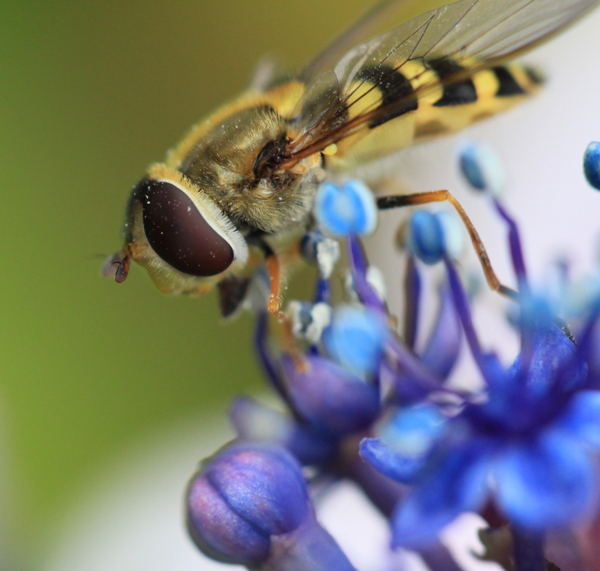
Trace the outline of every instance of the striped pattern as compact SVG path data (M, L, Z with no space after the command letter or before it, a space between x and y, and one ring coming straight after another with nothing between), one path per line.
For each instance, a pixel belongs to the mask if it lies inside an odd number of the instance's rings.
M461 65L449 58L428 60L424 63L417 61L408 61L397 70L390 66L366 67L358 72L355 79L349 87L344 115L347 121L355 120L365 113L370 113L366 129L353 134L339 142L336 156L328 159L327 164L333 168L351 168L424 140L458 131L478 121L494 115L514 105L536 90L541 81L534 71L515 63L483 70L468 74L469 66L477 67L478 61L467 61ZM425 91L418 92L422 86L428 86Z
M382 111L381 115L369 122L369 128L373 129L380 125L407 113L418 109L418 103L413 86L409 80L400 72L389 66L366 67L358 73L357 80L364 81L369 83L381 92L381 100L380 107ZM402 104L398 106L394 106L394 102L404 100Z
M428 62L437 75L443 88L443 95L439 100L434 103L434 107L441 107L461 105L477 102L478 97L475 85L472 79L467 79L458 83L449 81L451 78L464 71L462 66L450 59L433 59Z
M392 120L423 107L453 107L484 103L489 106L491 97L504 98L527 95L541 82L533 70L514 64L507 66L497 66L489 70L479 71L468 77L468 70L451 59L430 59L425 65L414 61L408 62L398 69L388 66L371 66L360 70L350 88L346 108L338 115L345 115L347 120L355 118L378 107L375 118L368 121L368 128L374 129ZM427 76L432 73L436 74L439 90L430 90L426 96L418 98L416 92L422 84L432 80ZM452 78L461 73L466 74L467 78L461 81L452 81ZM479 115L478 111L474 108L474 116Z
M525 89L515 80L514 76L510 73L506 67L497 66L491 69L494 74L496 79L498 82L498 88L496 92L496 97L508 97L518 95L525 95L526 93Z
M357 73L357 80L369 86L369 90L375 90L379 99L380 114L367 125L372 129L412 111L417 111L420 107L454 107L472 104L482 104L488 107L492 106L491 97L504 98L528 95L541 81L534 71L517 64L506 66L497 66L489 70L480 71L459 82L452 82L450 78L465 72L465 68L448 58L428 60L428 69L416 62L409 62L397 70L389 66L368 67ZM426 98L417 99L416 91L426 79L426 73L435 73L438 79L442 95L436 92ZM348 116L353 117L368 109L372 109L373 95L358 104L352 102L353 110ZM473 117L479 116L479 110L473 107ZM405 75L405 68L411 66L411 71ZM499 102L497 107L504 108L504 102ZM353 89L358 90L358 86L354 85ZM408 76L415 79L409 80ZM447 112L452 113L452 109Z

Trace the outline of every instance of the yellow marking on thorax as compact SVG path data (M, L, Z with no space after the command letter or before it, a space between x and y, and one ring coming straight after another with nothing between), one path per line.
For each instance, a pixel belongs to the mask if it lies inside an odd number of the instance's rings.
M251 107L270 106L279 114L285 118L290 118L305 90L305 85L299 81L289 81L266 92L248 91L242 94L237 98L221 107L194 126L177 146L168 152L166 163L173 168L178 168L181 163L198 142L205 134L224 120L235 113Z

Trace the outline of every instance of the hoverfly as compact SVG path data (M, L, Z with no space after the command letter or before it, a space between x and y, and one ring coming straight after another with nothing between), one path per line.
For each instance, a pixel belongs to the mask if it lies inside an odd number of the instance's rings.
M544 42L594 7L598 0L461 0L422 14L368 40L373 32L392 22L411 0L388 0L380 3L296 75L260 77L247 91L193 127L184 139L168 153L165 162L153 164L143 179L135 186L128 203L124 249L109 260L117 282L126 280L131 259L146 267L159 289L166 293L203 293L218 285L223 314L233 313L245 295L251 269L265 257L271 278L271 311L277 311L279 286L278 245L289 235L298 235L313 224L311 209L318 184L329 174L346 173L365 163L423 141L459 130L519 103L538 88L541 79L531 68L512 62L513 58ZM426 193L378 198L380 209L448 199L463 211L447 190L445 195ZM482 249L479 254L490 282L496 279ZM474 243L477 235L462 212Z

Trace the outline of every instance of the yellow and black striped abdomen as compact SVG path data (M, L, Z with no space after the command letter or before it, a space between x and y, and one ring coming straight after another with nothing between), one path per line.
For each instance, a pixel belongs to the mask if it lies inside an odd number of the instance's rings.
M370 110L372 117L361 131L340 142L332 167L351 168L422 141L461 130L478 121L496 114L514 105L536 90L542 81L533 70L517 63L483 69L469 74L469 69L481 68L480 62L475 61L460 65L451 59L430 59L424 63L416 61L408 61L398 69L383 67L362 70L351 87L348 103L348 121Z
M512 106L534 91L540 85L540 78L530 69L517 63L481 70L456 83L447 83L445 78L455 76L464 69L451 60L431 60L429 64L441 82L435 97L429 96L419 102L414 134L415 142L440 135L458 131L480 120L487 118ZM474 67L478 67L476 61Z

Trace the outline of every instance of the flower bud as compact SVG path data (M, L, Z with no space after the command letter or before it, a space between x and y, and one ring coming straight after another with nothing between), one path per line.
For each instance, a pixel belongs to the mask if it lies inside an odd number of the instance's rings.
M207 556L228 563L241 564L258 571L285 571L307 569L314 571L356 571L330 535L317 522L308 495L305 480L295 459L281 447L267 444L236 442L223 449L205 463L189 485L187 503L188 528L195 543Z
M242 564L253 567L260 566L270 555L272 536L290 533L299 528L307 517L312 513L303 476L296 460L281 447L265 444L235 443L223 449L205 463L189 485L187 503L188 528L195 543L206 555L223 562Z

